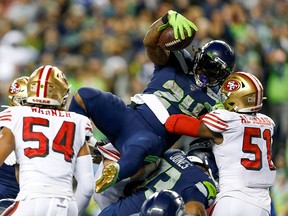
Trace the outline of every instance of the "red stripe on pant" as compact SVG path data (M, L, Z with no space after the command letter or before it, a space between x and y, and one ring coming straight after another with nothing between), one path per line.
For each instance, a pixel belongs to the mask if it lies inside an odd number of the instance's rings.
M20 201L18 201L8 207L1 215L2 216L8 216L13 215L14 211L15 212L19 205Z

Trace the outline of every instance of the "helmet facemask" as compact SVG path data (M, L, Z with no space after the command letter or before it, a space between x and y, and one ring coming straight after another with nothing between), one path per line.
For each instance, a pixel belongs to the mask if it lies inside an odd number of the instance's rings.
M226 63L222 59L217 56L212 54L213 53L207 52L209 53L200 53L198 59L199 57L198 62L196 68L196 70L201 70L203 74L196 74L195 72L196 79L200 81L201 88L202 87L207 86L212 87L217 85L221 85L227 76L229 76L232 71L232 69L228 67Z
M214 40L207 43L195 53L195 61L193 71L196 83L199 87L207 87L205 86L213 87L222 84L226 77L232 73L235 63L235 56L234 52L228 44L223 41L218 40Z

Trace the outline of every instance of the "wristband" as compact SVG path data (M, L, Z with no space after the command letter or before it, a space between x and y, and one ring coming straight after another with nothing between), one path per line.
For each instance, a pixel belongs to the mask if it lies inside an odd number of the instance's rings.
M165 123L165 129L171 133L175 133L176 134L190 136L194 137L198 137L198 132L201 122L201 121L194 117L182 114L176 114L170 116Z
M167 12L164 16L163 15L161 19L163 24L167 24L169 22L168 18L168 14Z

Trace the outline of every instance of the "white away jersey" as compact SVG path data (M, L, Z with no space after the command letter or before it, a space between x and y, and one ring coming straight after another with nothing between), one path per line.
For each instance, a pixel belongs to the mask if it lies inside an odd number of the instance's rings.
M76 159L80 149L84 145L86 133L91 134L92 128L91 122L88 118L73 112L69 112L63 111L24 106L20 107L11 107L0 113L0 126L9 128L13 132L15 139L15 150L17 162L20 164L19 182L20 186L20 192L16 200L21 200L27 197L45 197L56 196L65 198L69 198L73 197L73 191L72 182Z
M263 114L257 113L256 115L235 113L224 110L216 110L204 116L203 121L208 128L212 131L223 134L223 143L219 145L214 145L213 150L219 170L219 186L220 192L218 197L225 196L232 196L261 206L267 209L270 209L269 187L273 185L276 174L276 169L271 159L272 139L275 124L272 119Z

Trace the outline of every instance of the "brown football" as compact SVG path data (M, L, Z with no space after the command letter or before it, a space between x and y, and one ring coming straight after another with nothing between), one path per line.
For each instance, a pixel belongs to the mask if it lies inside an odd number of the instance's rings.
M185 36L186 36L184 40L178 39L176 40L174 36L174 32L172 26L170 26L163 30L162 32L159 39L158 44L163 48L172 51L177 51L185 48L190 45L194 38L196 33L196 31L192 29L192 37L188 37L187 31L185 29ZM179 32L179 36L180 38L180 34Z

